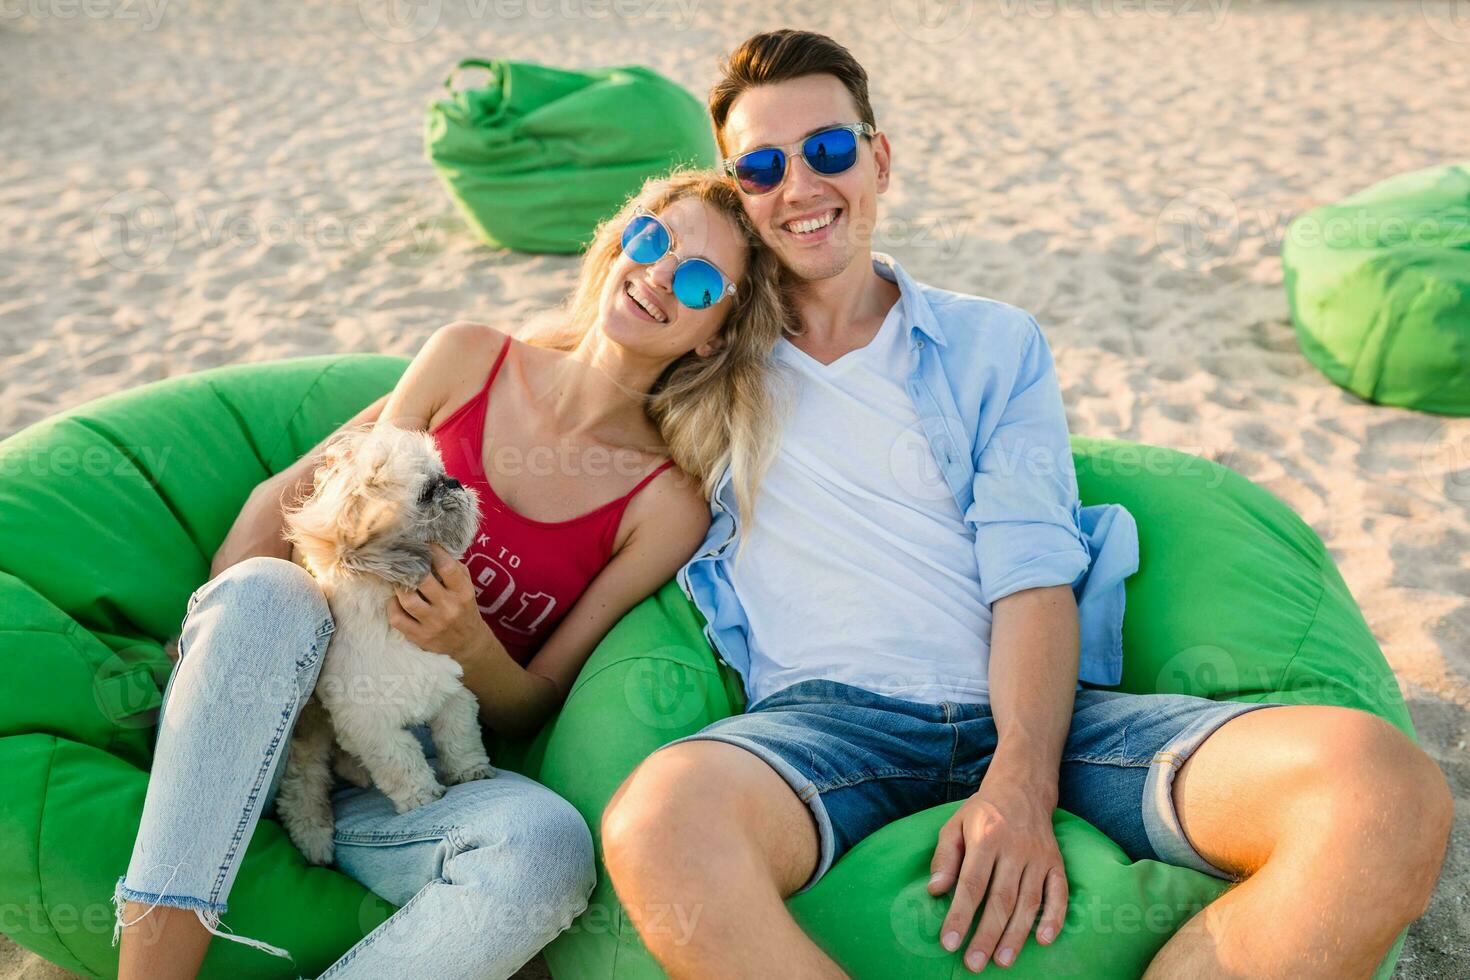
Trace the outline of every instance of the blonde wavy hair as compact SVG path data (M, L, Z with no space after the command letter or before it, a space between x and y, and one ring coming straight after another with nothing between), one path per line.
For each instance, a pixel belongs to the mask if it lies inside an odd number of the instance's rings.
M645 409L679 468L698 480L707 499L728 465L740 518L747 527L752 521L756 493L775 449L775 401L768 374L770 353L784 331L792 332L795 322L779 260L763 242L745 212L736 189L724 177L711 171L683 170L649 181L615 214L599 225L581 263L577 284L562 314L533 327L526 342L566 352L577 348L599 321L602 289L621 250L621 232L640 206L656 215L678 200L695 197L730 218L747 244L745 268L715 339L717 350L707 358L690 351L668 367L654 385Z

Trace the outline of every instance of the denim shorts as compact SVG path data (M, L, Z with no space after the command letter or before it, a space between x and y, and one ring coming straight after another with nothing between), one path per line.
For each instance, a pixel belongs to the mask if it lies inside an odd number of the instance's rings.
M997 729L988 704L918 703L888 697L835 681L811 680L792 685L753 703L745 713L725 718L677 742L715 739L753 752L781 775L812 812L818 830L820 851L816 869L801 891L811 888L844 853L884 825L916 812L971 796L977 789L997 746ZM1078 690L1059 775L1059 806L1087 821L1115 841L1132 860L1152 859L1187 867L1230 881L1236 877L1206 862L1186 838L1172 803L1172 782L1181 765L1210 734L1235 716L1277 704L1226 702L1175 694L1138 695L1094 689Z

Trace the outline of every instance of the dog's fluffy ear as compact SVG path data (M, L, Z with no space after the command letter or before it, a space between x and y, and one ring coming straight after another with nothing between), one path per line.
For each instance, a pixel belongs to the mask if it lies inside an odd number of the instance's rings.
M346 474L359 462L355 458L374 428L370 423L344 430L332 436L324 445L313 477L314 489L307 499L287 512L285 537L296 546L313 572L320 575L342 561L351 550L360 547L392 522L397 510L390 502L363 494L350 488Z
M357 559L361 551L376 537L388 530L397 518L398 506L396 502L361 492L348 492L345 496L329 493L316 495L302 507L291 514L286 537L295 544L314 572L321 572L339 563L344 567L359 567Z
M343 568L357 572L371 574L388 581L410 587L422 581L432 568L432 561L426 548L414 547L387 534L399 516L400 503L375 496L369 492L352 493L339 515L337 532L339 548L337 559Z
M337 558L338 546L333 531L334 522L329 512L322 507L319 492L303 504L286 513L286 529L284 537L293 544L301 554L308 568L315 574L319 576L331 567ZM317 478L319 490L322 470L318 470Z
M342 540L345 548L350 551L359 549L391 527L398 514L399 506L397 502L368 494L353 493L340 514Z

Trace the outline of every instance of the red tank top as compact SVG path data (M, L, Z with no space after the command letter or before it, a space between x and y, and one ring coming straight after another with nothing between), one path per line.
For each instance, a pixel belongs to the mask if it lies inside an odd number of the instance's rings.
M627 494L571 520L552 522L532 520L511 509L493 490L483 468L485 418L490 388L513 341L505 342L480 392L432 430L448 474L477 492L482 516L476 536L462 559L473 578L481 616L518 664L526 664L610 559L622 516L632 497L672 464L672 459L660 465Z

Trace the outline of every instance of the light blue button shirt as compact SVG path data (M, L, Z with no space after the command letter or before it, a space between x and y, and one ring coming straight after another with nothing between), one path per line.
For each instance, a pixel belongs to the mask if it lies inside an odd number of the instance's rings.
M1121 681L1124 580L1138 568L1137 524L1121 504L1080 506L1063 405L1050 350L1033 317L1012 306L916 283L892 257L874 252L874 271L898 285L912 359L907 388L943 479L974 534L982 597L987 604L1024 589L1070 584L1077 598L1081 633L1080 680L1109 687ZM678 574L679 584L706 619L705 635L721 659L747 678L750 660L748 619L734 590L727 565L738 547L740 527L729 470L718 480L711 504L712 522L705 542ZM853 637L854 656L860 656L862 637Z

